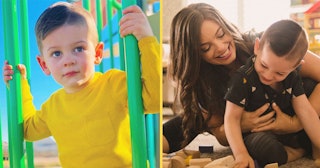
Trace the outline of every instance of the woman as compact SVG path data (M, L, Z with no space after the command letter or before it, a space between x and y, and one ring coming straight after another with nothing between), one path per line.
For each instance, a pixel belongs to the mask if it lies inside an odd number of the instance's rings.
M224 18L218 10L207 4L199 3L197 4L192 4L178 12L173 19L171 27L170 50L170 56L171 62L169 70L171 71L174 80L177 82L179 102L182 107L182 114L164 124L163 129L163 152L174 152L184 147L189 143L200 133L206 131L212 134L216 137L220 144L228 146L228 144L225 134L223 121L225 106L224 96L226 92L228 82L231 74L247 61L245 60L253 54L253 46L255 38L259 37L260 33L251 32L244 34L239 31L237 27ZM304 132L301 133L302 127L297 118L288 116L281 112L280 108L274 108L275 111L263 116L259 117L269 106L266 104L254 112L245 112L242 117L241 126L243 134L250 131L256 132L244 140L250 154L255 159L262 165L274 162L281 164L297 159L303 156L306 149L310 149L308 141L301 143L293 148L285 146L276 139L265 132L260 132L267 130L282 134L297 133L300 140L308 140L305 136ZM320 58L309 51L305 57L305 64L301 66L300 74L304 77L310 78L318 82L320 81L319 70ZM310 80L306 80L305 85L307 95L310 95L316 83ZM320 99L315 92L320 91L318 85L309 98L311 103ZM315 107L318 113L320 111L320 107ZM277 117L274 119L275 113Z

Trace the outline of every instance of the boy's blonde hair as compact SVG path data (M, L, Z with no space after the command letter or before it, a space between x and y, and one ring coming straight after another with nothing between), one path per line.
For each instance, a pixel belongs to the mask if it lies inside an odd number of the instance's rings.
M95 22L91 14L83 8L73 4L65 2L57 2L49 7L42 13L38 19L36 24L35 29L36 38L39 50L42 54L42 42L51 32L64 25L75 25L77 24L82 25L87 27L92 39L91 39L95 46L98 42L98 33L97 31Z

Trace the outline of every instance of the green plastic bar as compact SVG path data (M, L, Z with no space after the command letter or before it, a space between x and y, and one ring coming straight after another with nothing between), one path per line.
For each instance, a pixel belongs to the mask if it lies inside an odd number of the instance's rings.
M84 8L89 11L91 11L90 8L90 0L83 0L82 4L83 8Z
M100 42L102 38L102 30L103 26L102 19L102 15L101 0L97 0L99 1L96 1L96 13L97 19L96 17L97 23L97 28L99 40ZM99 65L99 71L102 72L103 72L103 63L102 61Z
M20 73L15 68L14 72L14 76L13 80L9 81L9 87L7 87L7 94L8 126L9 150L10 167L19 168L25 168L25 158L23 148L23 122L22 115L21 84ZM4 24L6 32L4 34L6 42L5 43L5 57L7 61L15 67L20 61L18 40L18 25L17 8L17 4L15 0L11 1L5 1L3 3L3 12L4 10L3 18L6 18Z
M21 6L20 12L21 28L21 41L24 43L20 46L22 46L22 54L23 52L22 62L26 67L28 73L27 74L27 78L30 84L31 75L30 62L30 53L29 36L28 11L28 7L27 5L28 1L26 0L22 0L21 2L20 0ZM34 168L34 158L33 143L31 142L26 142L26 148L27 160L27 164L28 168Z
M1 125L0 123L0 139L3 143L2 136L2 132L1 129L2 131ZM3 151L3 149L2 142L1 144L0 145L0 150ZM3 161L0 165L0 168L3 168L4 166ZM0 158L3 158L3 152L0 152ZM1 119L1 114L0 116L0 121Z
M107 3L107 22L109 26L108 27L109 39L109 43L110 59L110 67L113 68L114 68L114 60L113 45L113 41L112 24L112 20L113 10L112 6L113 2L112 1L114 0L108 0Z
M138 46L136 38L132 35L128 35L124 38L124 42L126 65L127 80L128 92L128 103L130 119L130 124L131 136L133 168L146 168L147 166L146 135L144 114L143 110L142 93L141 75L140 68L140 60ZM122 3L122 10L132 5L136 4L136 0L123 0Z
M118 42L119 48L120 64L120 68L121 70L125 70L125 66L124 53L123 40L120 36L120 35L118 36L119 40L119 44ZM117 17L118 21L119 22L122 17L122 5L118 2L115 0L110 0L110 2L107 2L111 4L111 9L109 10L109 7L107 11L112 11L112 7L113 8L117 9L118 19ZM112 39L113 34L112 33L112 29L109 29L109 35ZM110 23L112 22L112 19L110 19L110 22L108 17L108 23ZM112 14L110 14L111 18L112 18ZM112 46L114 45L110 45L110 47ZM113 54L113 49L112 52ZM109 16L109 12L108 15ZM112 24L108 24L110 25ZM111 50L110 51L111 53Z
M120 33L118 37L119 39L119 46L120 62L120 69L125 71L125 64L124 51L124 47L123 40L120 36ZM122 13L121 9L119 9L117 10L118 16L118 20L119 22L122 17L123 16Z
M122 9L122 5L118 2L115 0L112 1L112 6L116 8L117 10L121 10Z
M7 21L5 16L6 16L6 12L8 12L4 9L6 5L4 1L2 1L2 11L1 15L2 14L1 16L3 20L3 34L5 34L7 32L6 27L7 26L4 26ZM0 168L3 168L4 167L4 163L3 161L0 165ZM6 95L6 99L9 100L9 97L7 93ZM3 158L4 154L3 156L3 152L1 152L0 156ZM4 38L4 42L6 42L6 36L2 37ZM3 147L1 142L1 151L3 151ZM3 52L6 54L6 51ZM0 132L2 129L1 127ZM2 134L2 133L0 134L1 136ZM2 136L1 139L2 141Z

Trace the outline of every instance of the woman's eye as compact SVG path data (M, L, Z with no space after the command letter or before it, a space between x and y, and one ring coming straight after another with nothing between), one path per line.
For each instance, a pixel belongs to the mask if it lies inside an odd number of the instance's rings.
M217 36L219 38L223 38L225 34L225 32L221 30Z
M206 46L202 46L201 49L202 52L206 52L210 50L210 46L208 45Z
M60 51L56 51L52 53L53 58L54 57L58 57L61 56L61 52Z
M74 51L77 52L83 52L84 48L82 47L76 47Z

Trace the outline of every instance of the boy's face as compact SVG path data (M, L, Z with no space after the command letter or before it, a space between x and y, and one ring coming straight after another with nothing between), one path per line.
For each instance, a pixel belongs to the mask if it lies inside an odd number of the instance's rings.
M52 75L55 80L65 88L67 92L72 93L78 91L87 85L89 80L93 77L95 70L95 64L99 64L101 61L103 46L103 44L98 44L98 46L94 46L87 28L86 26L78 25L63 25L49 34L42 42L42 55L37 58L39 63L43 70L47 75Z
M258 75L261 82L266 85L272 85L282 81L294 70L295 70L297 66L296 64L298 60L289 60L284 57L279 57L273 53L269 47L270 46L265 44L263 48L261 49L258 47L258 49L255 43L255 49L256 59L254 65L256 71ZM257 39L256 42L257 44Z

